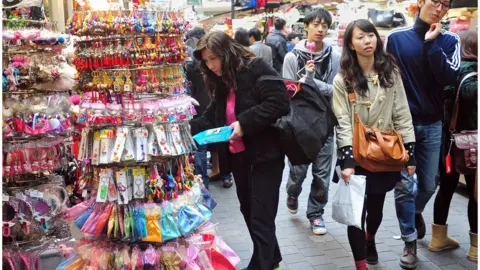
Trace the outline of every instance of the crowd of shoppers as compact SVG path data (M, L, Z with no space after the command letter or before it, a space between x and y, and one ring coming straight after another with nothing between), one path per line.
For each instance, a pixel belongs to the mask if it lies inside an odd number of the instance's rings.
M455 130L477 130L477 33L468 30L457 34L443 30L440 22L450 7L450 1L418 0L420 11L414 25L393 30L383 42L375 26L369 20L355 20L348 25L344 35L343 51L339 52L324 42L333 19L328 11L322 8L311 11L304 17L305 39L294 33L287 33L285 19L276 19L274 23L275 30L263 40L260 29L238 29L233 39L223 32L189 33L190 60L187 66L187 78L192 82L191 93L200 103L198 116L190 122L192 133L226 125L233 128L233 133L228 142L214 145L215 177L228 177L232 172L242 213L254 246L254 251L247 269L277 270L282 259L276 235L275 221L285 159L272 124L289 112L289 97L285 84L278 80L258 79L263 76L278 77L315 85L330 103L338 121L335 133L327 141L312 164L312 179L306 212L313 234L322 235L328 233L323 218L325 206L328 202L328 193L337 160L341 170L340 177L347 183L352 175L366 176L366 187L361 228L353 226L347 228L348 237L357 269L367 269L367 264L377 264L379 260L375 242L375 235L382 221L386 193L394 189L395 205L402 239L405 245L399 260L403 269L416 269L418 262L416 241L425 238L427 222L432 222L432 237L428 250L435 252L459 247L459 242L448 236L447 221L451 199L460 177L456 171L446 172L445 158L452 147L449 122L455 97L459 96L459 115ZM398 134L408 157L402 170L371 170L361 166L353 153L354 147L353 135L355 115L369 129ZM296 214L300 205L298 199L310 164L294 165L289 163L289 176L286 188L288 212ZM474 173L465 175L469 197L467 213L470 225L470 247L467 254L468 259L477 261L477 204L474 188L476 179ZM200 146L195 159L196 170L208 188L206 147ZM422 214L427 204L437 189L438 181L441 185L435 199L433 221L425 221Z

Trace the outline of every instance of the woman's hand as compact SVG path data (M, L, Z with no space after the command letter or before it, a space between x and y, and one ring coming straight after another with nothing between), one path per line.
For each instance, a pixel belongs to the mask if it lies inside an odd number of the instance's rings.
M416 170L416 166L407 166L407 172L408 176L410 176L414 175Z
M342 178L347 184L350 180L350 176L355 174L355 170L352 168L347 168L343 170L342 171Z
M241 127L239 122L237 121L236 121L229 126L234 129L229 139L230 140L236 140L242 137L243 135L243 131Z
M305 69L308 72L315 72L315 65L314 60L309 60L306 62Z

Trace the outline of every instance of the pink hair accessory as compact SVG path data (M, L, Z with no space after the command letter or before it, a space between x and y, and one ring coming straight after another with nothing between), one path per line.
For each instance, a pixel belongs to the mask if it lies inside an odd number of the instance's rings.
M69 98L73 105L77 105L80 104L81 99L79 95L77 94L75 94L69 97Z

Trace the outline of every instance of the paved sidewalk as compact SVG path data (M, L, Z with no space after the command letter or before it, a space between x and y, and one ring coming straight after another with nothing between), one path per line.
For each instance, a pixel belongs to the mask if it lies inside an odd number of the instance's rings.
M311 171L304 184L304 189L299 200L299 212L295 215L289 214L285 206L286 196L285 188L288 175L288 166L285 167L280 197L279 208L276 221L278 238L283 258L281 265L281 270L340 269L355 269L350 247L348 243L346 226L336 223L331 217L331 203L327 204L324 217L328 232L326 236L316 236L312 234L305 214L311 176ZM451 251L435 253L429 252L427 248L431 237L431 227L428 223L426 237L418 243L419 263L417 269L443 269L447 270L466 269L477 269L477 264L469 261L465 257L469 244L469 229L467 215L466 217L468 199L463 195L456 193L451 204L449 219L449 234L459 241L462 246L458 249ZM225 240L237 253L242 260L236 269L242 269L247 266L253 251L252 243L239 209L239 205L236 195L235 186L229 189L223 189L221 182L214 182L210 184L210 189L218 205L214 212L214 221L219 222L219 232ZM389 192L385 203L383 220L376 237L377 249L379 253L379 264L374 267L369 266L370 269L401 269L398 264L404 243L400 240L396 240L392 237L400 234L399 227L395 212L393 192ZM433 218L433 198L428 205L424 214L425 220L431 222ZM331 182L329 194L330 201L336 191L337 185Z

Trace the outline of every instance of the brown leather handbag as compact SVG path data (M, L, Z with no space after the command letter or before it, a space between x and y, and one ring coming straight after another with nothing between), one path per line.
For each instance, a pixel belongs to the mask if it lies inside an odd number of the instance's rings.
M349 99L353 106L352 110L354 122L353 127L353 156L356 163L363 168L373 172L381 172L400 171L405 168L405 164L408 162L409 156L404 146L402 138L395 130L389 131L380 131L371 129L365 126L358 115L355 111L356 95L354 91L350 89L348 92Z
M478 144L478 135L477 130L464 130L456 133L456 126L458 117L459 107L459 101L461 86L469 77L477 76L477 72L473 72L468 74L463 78L458 87L452 117L450 124L451 141L454 145L451 145L453 158L456 171L460 174L471 175L475 173L477 166Z

